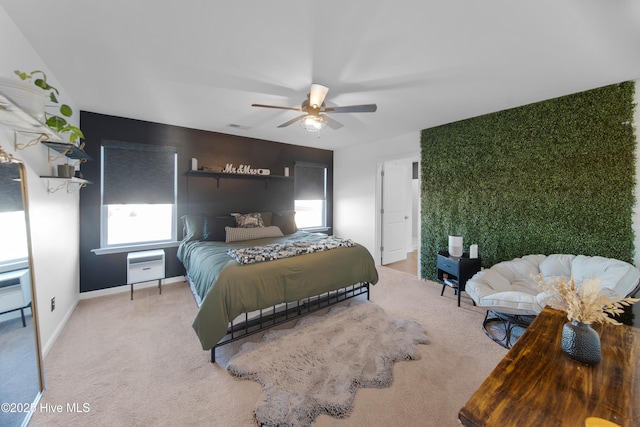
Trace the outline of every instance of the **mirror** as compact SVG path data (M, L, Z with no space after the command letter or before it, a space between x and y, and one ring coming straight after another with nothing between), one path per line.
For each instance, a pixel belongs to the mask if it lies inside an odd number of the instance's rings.
M22 426L27 424L32 413L29 409L31 404L37 404L44 387L40 342L37 319L29 229L26 173L24 165L3 153L0 155L0 173L0 405L0 426Z

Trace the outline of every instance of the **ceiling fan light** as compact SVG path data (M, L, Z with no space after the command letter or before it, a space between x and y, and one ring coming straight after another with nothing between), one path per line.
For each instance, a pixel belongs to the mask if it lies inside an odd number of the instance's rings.
M314 132L318 132L326 127L327 123L325 119L320 116L316 116L310 115L306 117L302 122L303 126L307 131Z

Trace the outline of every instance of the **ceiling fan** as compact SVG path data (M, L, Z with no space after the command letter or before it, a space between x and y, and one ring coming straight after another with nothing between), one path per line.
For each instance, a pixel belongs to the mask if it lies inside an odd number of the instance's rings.
M258 107L299 111L305 112L303 114L278 126L278 128L286 127L294 123L299 122L309 131L314 131L318 132L328 126L333 129L339 129L344 125L326 114L327 113L347 113L374 112L378 109L376 104L370 104L346 106L326 107L324 100L330 88L317 84L311 84L310 90L306 100L303 101L300 107L288 107L259 104L252 104L253 107Z

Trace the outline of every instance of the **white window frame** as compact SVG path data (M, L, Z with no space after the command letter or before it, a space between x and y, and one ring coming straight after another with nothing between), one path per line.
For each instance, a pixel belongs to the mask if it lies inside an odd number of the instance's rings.
M108 205L103 204L104 184L103 176L104 172L104 145L101 149L101 178L100 201L101 206L100 211L100 248L92 251L98 255L102 254L122 252L130 250L136 250L160 248L171 246L176 246L180 243L177 240L177 186L178 164L178 157L176 152L174 155L174 178L173 182L174 188L174 200L172 205L171 232L171 238L167 240L145 241L114 244L108 245Z
M308 227L300 227L299 230L310 231L325 231L328 229L327 222L327 212L328 180L328 172L329 170L327 165L318 163L318 168L321 164L324 171L324 181L323 183L324 187L322 203L322 224L320 225ZM313 163L300 162L303 166ZM297 199L294 199L294 208L297 201Z

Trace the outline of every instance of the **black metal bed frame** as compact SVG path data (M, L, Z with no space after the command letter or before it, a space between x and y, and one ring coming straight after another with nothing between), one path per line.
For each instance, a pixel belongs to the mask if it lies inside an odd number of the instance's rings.
M368 301L370 284L367 282L363 282L333 291L327 292L320 295L313 296L294 302L281 304L260 310L258 316L249 320L249 313L244 313L244 320L235 323L232 321L229 326L226 336L211 349L211 363L216 363L215 352L217 347L239 340L251 335L264 331L273 327L304 316L319 310L361 295L366 295Z

